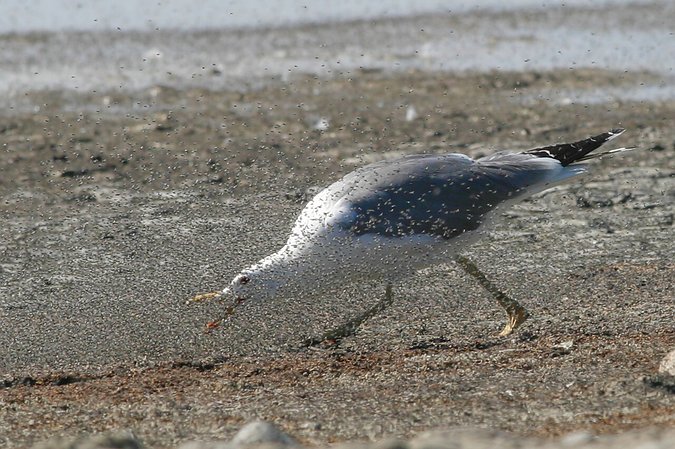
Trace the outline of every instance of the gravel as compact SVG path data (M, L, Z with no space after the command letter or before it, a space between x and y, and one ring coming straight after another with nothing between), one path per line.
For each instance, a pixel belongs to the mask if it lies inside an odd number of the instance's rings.
M508 433L478 428L456 428L452 429L425 432L410 440L399 440L393 439L374 442L353 443L330 446L334 449L492 449L497 447L501 449L560 449L573 447L579 449L611 449L620 448L643 449L675 449L675 429L650 429L640 432L627 432L619 435L597 436L587 432L574 432L555 439L529 438L524 439ZM302 448L289 436L270 423L258 421L245 425L231 440L192 442L183 445L178 449L273 449ZM121 433L71 441L52 441L35 446L35 449L141 449L145 446L131 434Z

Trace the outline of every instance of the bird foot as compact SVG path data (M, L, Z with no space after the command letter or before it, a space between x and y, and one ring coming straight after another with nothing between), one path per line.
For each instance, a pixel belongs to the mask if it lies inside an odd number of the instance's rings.
M499 334L499 336L507 336L509 335L522 324L526 321L529 316L529 314L525 308L518 305L512 309L507 311L508 315L508 319L507 323L503 329Z
M466 272L477 280L495 299L506 312L508 316L507 323L498 336L508 336L528 318L529 314L526 309L515 300L510 298L491 283L475 264L471 260L463 256L459 255L455 257L458 263Z

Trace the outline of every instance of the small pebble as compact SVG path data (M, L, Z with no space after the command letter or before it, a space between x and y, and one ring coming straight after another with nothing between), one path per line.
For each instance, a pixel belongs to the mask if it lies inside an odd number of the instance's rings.
M268 422L262 421L256 421L246 425L240 429L230 442L229 447L236 449L269 443L282 446L298 446L297 442L274 425Z
M326 131L330 126L330 124L329 119L325 118L326 117L321 117L314 123L313 128L315 130L322 131Z
M406 121L410 122L415 120L418 116L417 112L414 106L408 106L406 110L405 119Z

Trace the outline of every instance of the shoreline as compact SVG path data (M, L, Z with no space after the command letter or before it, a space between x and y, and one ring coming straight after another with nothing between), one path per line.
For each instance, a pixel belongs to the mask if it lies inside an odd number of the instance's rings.
M0 80L11 95L19 98L26 92L49 89L85 92L121 90L123 94L159 86L182 90L197 88L244 91L265 85L265 80L272 78L291 83L296 75L330 77L337 73L358 75L361 70L403 74L412 70L432 72L460 73L500 71L513 72L540 72L600 68L629 74L650 72L660 77L658 96L672 100L675 96L675 82L670 65L656 42L668 42L673 34L669 24L675 22L675 5L659 1L645 4L626 4L611 10L611 15L601 8L565 7L502 12L478 11L456 14L443 14L316 25L304 25L279 29L130 32L115 31L58 33L0 37L6 49L0 69ZM622 92L610 92L610 96L621 99ZM652 77L645 81L649 84L655 81ZM658 97L652 93L648 101Z

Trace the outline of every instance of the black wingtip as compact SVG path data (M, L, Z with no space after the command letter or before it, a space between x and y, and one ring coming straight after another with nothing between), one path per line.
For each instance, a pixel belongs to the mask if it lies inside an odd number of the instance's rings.
M587 155L607 142L617 137L626 130L622 128L615 128L606 132L577 142L553 145L527 151L526 153L535 155L541 157L548 157L557 159L564 167L578 161L588 159Z

